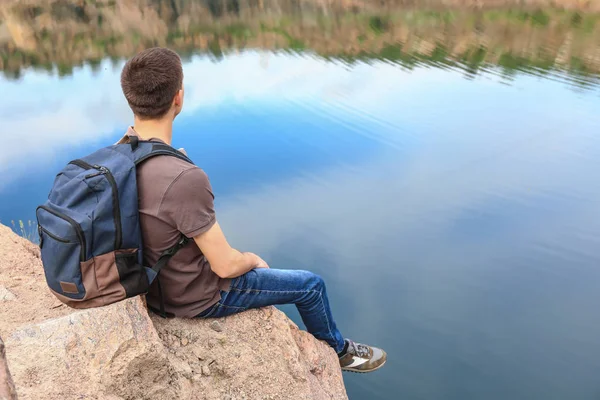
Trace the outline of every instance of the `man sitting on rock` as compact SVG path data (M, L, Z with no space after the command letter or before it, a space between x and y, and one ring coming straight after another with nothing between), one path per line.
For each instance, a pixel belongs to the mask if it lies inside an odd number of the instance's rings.
M138 168L139 211L143 237L145 262L153 266L163 251L173 246L180 240L181 234L194 239L178 252L160 272L160 283L165 312L174 317L202 318L223 317L250 309L272 305L295 304L308 331L318 339L326 341L337 353L343 370L358 372L370 372L382 367L386 360L386 353L382 350L345 339L337 328L330 309L324 281L318 276L308 271L270 269L266 262L256 254L239 252L229 245L215 216L214 198L208 177L203 170L178 158L166 156L157 156L147 161ZM171 145L174 118L181 112L184 103L183 70L180 58L175 52L164 48L151 48L140 53L127 62L122 71L121 83L124 94L134 114L134 124L120 142L127 143L130 136ZM154 284L147 296L148 306L154 310L159 309L160 299L158 286Z

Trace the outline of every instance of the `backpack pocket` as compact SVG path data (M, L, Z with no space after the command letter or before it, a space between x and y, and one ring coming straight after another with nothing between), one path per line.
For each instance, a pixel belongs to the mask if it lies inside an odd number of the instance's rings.
M80 263L86 259L86 240L82 225L69 216L46 206L41 206L37 208L38 230L40 241L41 254L46 280L50 288L55 292L70 299L77 300L83 299L86 295Z
M147 273L145 268L138 263L138 251L135 249L130 249L128 250L119 250L115 252L115 261L121 284L125 290L127 298L147 293L150 283L150 278Z
M114 303L147 292L149 287L149 281L144 267L140 266L138 262L138 249L122 249L93 257L81 263L81 271L84 278L84 285L87 291L85 298L78 302L70 301L66 303L74 308L85 308L102 306Z

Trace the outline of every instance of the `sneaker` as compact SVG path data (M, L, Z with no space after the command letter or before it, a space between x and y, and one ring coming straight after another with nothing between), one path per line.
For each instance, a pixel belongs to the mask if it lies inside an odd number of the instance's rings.
M374 371L382 367L385 363L387 359L387 354L381 349L354 342L350 340L346 339L347 349L343 354L339 356L340 365L343 371L347 371L361 373L365 373Z

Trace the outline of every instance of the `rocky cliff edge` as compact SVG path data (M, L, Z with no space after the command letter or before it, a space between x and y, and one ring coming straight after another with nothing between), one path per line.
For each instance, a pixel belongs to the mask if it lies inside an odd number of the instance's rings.
M0 225L0 334L6 346L6 360L0 355L0 397L9 399L13 380L19 399L53 400L84 399L116 400L121 399L220 399L347 399L336 355L327 345L301 330L281 312L273 307L250 311L223 319L205 320L163 319L148 313L143 302L139 297L101 308L75 311L63 305L50 294L46 286L37 246L15 235L8 227ZM7 361L10 374L2 369Z

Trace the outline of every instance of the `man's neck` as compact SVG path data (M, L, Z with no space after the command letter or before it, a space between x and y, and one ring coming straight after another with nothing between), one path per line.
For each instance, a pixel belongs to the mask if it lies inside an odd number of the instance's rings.
M154 138L159 139L171 146L172 138L172 134L173 118L165 118L158 120L141 120L135 117L134 124L134 129L141 139L146 140Z

